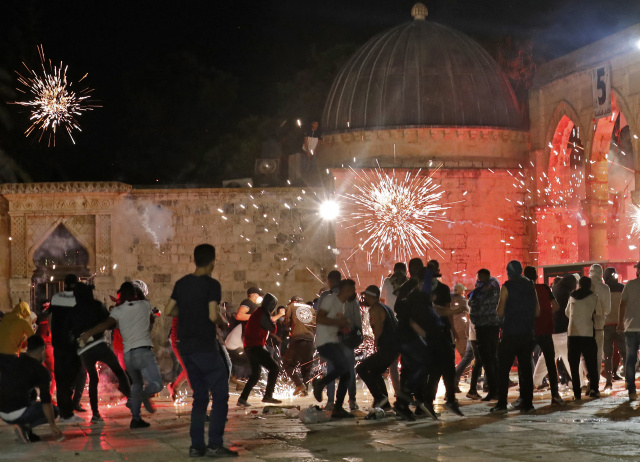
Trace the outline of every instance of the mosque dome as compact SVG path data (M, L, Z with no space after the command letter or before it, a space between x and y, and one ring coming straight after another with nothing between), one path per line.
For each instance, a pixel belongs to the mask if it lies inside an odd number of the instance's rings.
M444 126L453 127L491 127L509 129L522 129L522 119L515 96L506 76L488 53L476 42L462 33L426 19L428 9L419 2L411 9L414 20L395 27L372 38L354 54L341 70L332 85L323 113L323 127L326 133L354 130L375 130L414 127Z

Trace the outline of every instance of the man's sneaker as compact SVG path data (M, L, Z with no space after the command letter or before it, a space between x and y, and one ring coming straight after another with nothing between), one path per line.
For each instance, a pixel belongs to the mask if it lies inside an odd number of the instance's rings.
M563 406L566 404L562 398L561 396L557 395L555 396L553 396L551 401L551 405Z
M619 375L616 373L615 372L612 376L612 380L615 381L620 381L624 379Z
M514 402L508 405L508 410L521 410L523 407L523 402L521 398L517 398Z
M204 457L206 453L206 448L198 448L190 447L189 450L189 457L191 458L195 458Z
M296 387L293 393L293 396L300 396L304 397L307 396L308 393L306 388L305 385L300 385Z
M329 402L325 405L324 410L327 411L333 411L334 409L334 402Z
M481 401L485 402L497 400L498 399L497 395L490 394L486 394L488 395L481 399Z
M629 401L633 401L637 400L637 393L635 392L629 392L628 397L629 397Z
M384 409L386 405L387 407L389 406L389 402L388 397L383 397L383 398L376 402L374 402L373 407L376 408Z
M78 404L74 404L74 411L77 412L82 413L87 412L86 409L84 409L80 403L76 403Z
M14 427L14 431L16 435L18 438L19 442L26 443L30 443L29 435L30 431L29 428L23 425L19 424L15 424Z
M444 406L446 409L458 415L459 416L464 416L459 407L459 404L456 399L451 401L447 401Z
M490 409L490 413L496 415L508 414L508 410L506 406L501 405L497 405Z
M91 419L90 422L91 424L95 424L104 423L104 421L100 415L98 415L94 414Z
M237 406L244 407L248 407L252 406L247 402L247 400L243 398L239 398L237 402Z
M349 405L350 411L356 411L360 409L356 401L349 401Z
M86 423L86 421L80 417L74 414L70 417L65 419L61 418L59 421L60 424L69 424L82 423Z
M530 414L534 412L535 412L535 407L532 405L521 405L519 409L521 414Z
M130 429L135 429L146 428L151 427L149 423L141 419L132 419L130 425Z
M223 446L218 447L207 447L205 452L205 456L211 458L236 457L239 455L237 451L232 450Z
M589 389L586 394L590 397L596 399L600 398L600 392L597 390Z
M431 418L434 420L438 420L438 418L432 404L420 402L417 406L416 413L416 415L419 410L422 414Z
M144 406L147 411L148 412L152 414L156 412L156 410L155 406L151 400L150 397L146 397L142 399L142 402Z
M40 442L41 441L41 437L37 435L30 430L29 430L28 434L29 442L32 443Z
M481 397L476 390L470 390L466 395L467 398L469 399L476 400L480 400L481 398Z
M264 396L262 400L263 403L277 404L281 404L283 402L280 400L276 399L272 397L268 397Z
M347 411L341 406L337 407L335 407L332 413L331 418L334 419L346 419L355 418L355 415Z

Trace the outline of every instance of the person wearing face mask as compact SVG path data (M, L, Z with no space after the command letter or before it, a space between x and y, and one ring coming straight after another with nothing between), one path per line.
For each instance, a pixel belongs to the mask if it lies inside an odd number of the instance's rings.
M276 404L281 404L280 400L274 398L273 394L280 369L265 346L267 338L270 332L275 333L276 329L275 323L285 314L277 309L278 299L268 292L262 301L261 305L252 313L245 327L244 348L251 365L251 374L237 402L238 406L246 407L250 405L247 401L250 393L260 378L261 368L264 367L268 372L268 377L266 389L262 402Z
M241 302L235 317L236 321L240 322L242 325L243 337L246 325L250 317L257 309L262 302L264 295L258 287L250 287L247 291L247 298Z

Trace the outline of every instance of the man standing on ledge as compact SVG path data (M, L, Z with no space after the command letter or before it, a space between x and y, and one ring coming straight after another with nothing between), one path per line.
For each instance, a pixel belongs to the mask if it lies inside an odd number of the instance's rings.
M190 433L192 444L189 451L189 457L214 457L237 456L238 453L223 446L223 437L228 409L228 370L216 337L216 326L226 326L226 320L220 315L221 287L219 282L211 277L215 264L215 248L208 244L200 244L194 250L195 271L185 276L176 282L170 299L165 308L165 315L178 317L178 348L184 362L193 393ZM209 429L209 445L205 444L204 431L206 411L210 395L212 400L212 404Z

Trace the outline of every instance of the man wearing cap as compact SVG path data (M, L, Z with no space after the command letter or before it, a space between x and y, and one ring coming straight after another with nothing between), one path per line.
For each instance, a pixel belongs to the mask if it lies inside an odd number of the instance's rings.
M371 285L363 292L365 305L369 307L369 313L370 323L374 336L376 352L361 362L356 369L358 374L366 384L374 400L373 408L390 408L387 390L384 379L383 374L392 363L397 360L399 354L396 339L397 320L391 308L380 302L380 290L376 285Z
M289 344L283 360L284 369L287 374L292 380L296 386L294 392L294 396L307 396L307 385L310 380L313 367L313 357L315 349L314 339L315 333L315 312L312 307L304 303L302 297L294 296L286 309L284 321L286 327L289 328L290 336ZM296 372L299 366L300 373Z
M635 380L635 374L638 352L640 348L640 262L633 266L636 270L636 278L628 281L622 292L619 313L619 318L617 330L625 333L626 353L625 376L630 402L637 399Z
M248 321L250 317L257 309L261 303L264 295L259 288L252 286L247 291L247 298L241 302L235 317L242 325L243 336Z

